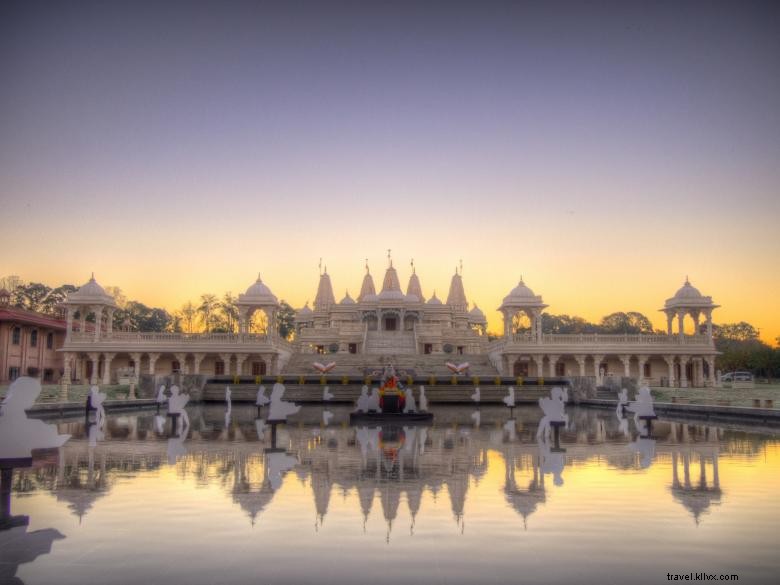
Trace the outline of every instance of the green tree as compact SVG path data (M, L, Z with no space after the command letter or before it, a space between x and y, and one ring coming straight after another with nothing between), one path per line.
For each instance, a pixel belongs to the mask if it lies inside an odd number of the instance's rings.
M713 328L713 336L717 339L723 339L740 341L757 340L759 336L758 330L749 323L743 321L738 323L731 323L715 325Z
M600 332L614 334L628 334L649 333L653 333L653 328L649 319L641 313L635 312L615 312L602 318L600 325Z
M9 276L0 277L0 289L6 289L9 293L13 293L18 287L24 284L24 283L20 277L16 275L7 275Z
M51 315L54 315L61 303L65 301L68 294L76 291L78 289L73 285L65 284L51 290L51 291L42 302L41 312Z
M239 311L237 305L237 298L230 292L226 292L219 304L219 309L220 309L223 322L223 326L226 332L234 332L237 330L239 319Z
M201 317L201 321L203 324L206 332L210 332L214 324L214 318L218 305L217 297L214 294L201 294L201 303L198 307L197 310Z
M186 302L180 310L182 325L186 332L192 333L195 319L198 313L196 308L191 301Z
M52 289L46 285L41 283L31 283L18 286L14 291L12 295L14 305L18 307L33 311L40 311L43 307L44 301Z
M280 307L277 313L277 322L278 334L285 339L290 339L295 330L294 319L295 315L295 311L292 306L282 299L280 302Z

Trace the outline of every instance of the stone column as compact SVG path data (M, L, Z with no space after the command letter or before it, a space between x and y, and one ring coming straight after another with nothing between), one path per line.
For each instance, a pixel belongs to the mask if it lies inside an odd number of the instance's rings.
M692 311L692 316L694 323L694 334L697 335L699 334L699 327L700 313L697 311L693 312Z
M675 387L674 370L674 355L664 355L663 357L667 364L668 368L668 379L669 387Z
M680 364L680 388L686 388L689 386L687 376L686 368L688 361L689 363L690 357L688 356L679 356Z
M201 363L205 357L205 354L201 353L193 353L193 375L199 375L200 371L200 367Z
M88 354L90 360L92 364L92 371L89 383L93 385L97 385L98 376L99 356L101 355L97 352L92 352Z
M104 386L110 384L111 376L110 366L116 354L114 353L104 353L104 367L103 372L102 383Z
M604 356L603 354L599 355L593 355L594 363L594 374L596 378L596 382L599 386L603 381L600 369Z
M242 367L248 356L248 354L244 353L236 354L236 376L242 376Z
M74 311L72 307L66 307L66 340L70 340L72 333L73 323Z
M509 339L511 335L511 322L512 318L508 311L504 310L502 312L504 320L504 334L505 338Z
M645 370L645 366L649 359L649 355L638 355L638 377L637 379L640 386L646 383L644 372Z
M153 377L156 373L155 368L156 361L160 358L160 353L148 353L149 359L149 372Z
M630 376L630 362L631 356L626 354L621 354L623 355L619 355L619 359L620 359L624 366L624 377L629 378Z
M134 369L133 378L130 385L130 389L128 397L130 399L137 399L136 391L136 387L140 382L141 367L142 353L137 352L130 354L134 364Z
M533 355L532 358L536 364L537 368L537 377L544 377L544 372L543 365L544 355Z
M541 343L543 338L542 321L542 309L537 309L533 311L534 317L534 322L536 326L536 339L538 343Z
M558 355L548 355L549 363L549 373L550 377L554 377L556 376L555 369L557 363L560 356Z
M95 315L95 323L94 340L98 341L100 337L100 332L102 320L102 316L103 308L99 306L93 307Z
M583 354L576 354L574 357L578 363L579 367L579 373L580 377L585 377L586 356Z
M681 340L683 339L684 335L684 322L685 312L683 311L679 311L677 315L678 321L678 333Z
M714 356L707 356L708 370L708 386L714 388L716 385L715 360Z
M179 362L180 370L180 374L184 375L188 373L187 368L186 360L187 354L186 352L179 352L174 354L175 358Z
M231 375L231 363L232 353L219 353L220 357L224 364L224 375Z
M60 381L60 401L67 401L68 397L68 389L71 383L72 374L71 373L71 362L74 355L66 351L63 355L63 375Z
M107 310L106 334L106 336L110 338L113 332L113 319L115 311L112 307Z
M706 321L706 329L707 333L706 334L709 341L712 342L713 338L712 310L707 308L704 313Z
M667 321L667 332L670 337L673 333L673 319L674 315L671 311L667 311L666 313Z

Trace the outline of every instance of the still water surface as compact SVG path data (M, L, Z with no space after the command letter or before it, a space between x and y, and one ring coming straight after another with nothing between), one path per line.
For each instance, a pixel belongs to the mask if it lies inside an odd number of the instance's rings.
M235 406L228 421L221 406L190 408L191 425L187 438L169 438L169 422L161 433L153 413L109 416L103 436L90 436L82 419L51 421L73 437L60 449L34 453L33 467L13 471L11 514L29 516L29 524L0 531L0 582L36 584L144 583L148 584L281 583L355 584L421 583L668 583L667 573L737 574L741 583L775 583L780 566L780 452L777 432L661 420L653 428L654 440L638 439L633 424L620 428L615 412L570 408L570 428L561 434L562 452L536 440L539 409L437 407L433 426L366 428L350 427L347 408L330 407L333 416L325 427L322 407L307 407L278 428L273 452L271 428L258 422L255 408Z

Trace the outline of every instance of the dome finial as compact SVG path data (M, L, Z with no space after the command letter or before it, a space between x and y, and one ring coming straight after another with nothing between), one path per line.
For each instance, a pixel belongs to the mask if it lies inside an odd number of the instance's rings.
M412 270L413 274L416 274L416 271L414 263L414 259L412 258L410 263L411 265Z
M393 266L391 255L391 249L388 249L387 252L387 256L389 263L389 268L392 268Z
M689 278L687 274L685 278L685 283L686 285L690 285Z
M91 281L95 281L95 279L94 270L91 274Z
M258 271L257 283L262 283L261 276L261 275Z

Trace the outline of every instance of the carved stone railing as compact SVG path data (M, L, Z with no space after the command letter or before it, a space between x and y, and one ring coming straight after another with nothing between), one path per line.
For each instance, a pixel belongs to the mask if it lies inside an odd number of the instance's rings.
M591 334L542 334L541 345L673 345L678 346L683 345L710 346L711 342L706 335L684 335L686 336L659 334L608 334L595 333ZM512 342L516 344L540 344L535 337L525 333L512 335Z
M103 334L96 343L103 344L136 344L145 346L158 344L167 345L174 343L193 344L212 344L216 345L233 344L255 344L272 342L285 346L290 346L289 342L280 338L270 338L266 334L244 333L178 333L156 332L113 332L109 335ZM73 332L68 340L69 343L88 343L95 342L94 334Z

